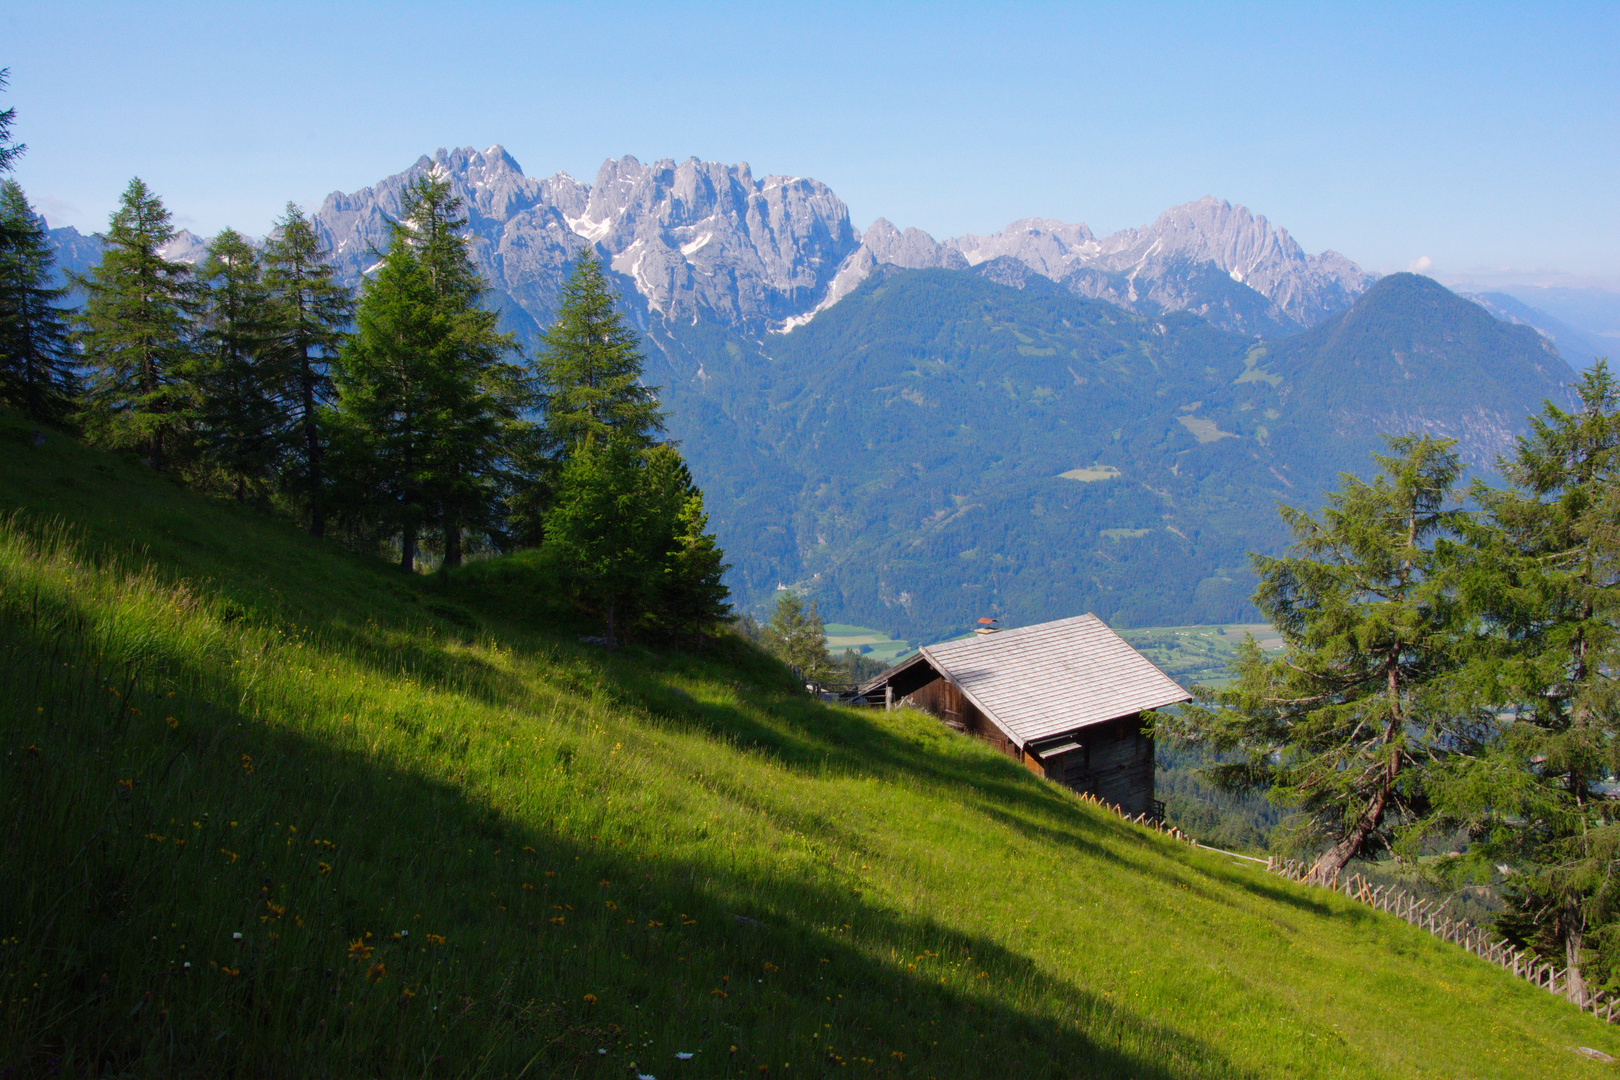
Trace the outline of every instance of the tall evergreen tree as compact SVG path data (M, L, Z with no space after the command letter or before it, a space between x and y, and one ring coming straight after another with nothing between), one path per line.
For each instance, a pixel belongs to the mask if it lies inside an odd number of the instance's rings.
M281 404L265 379L263 357L272 340L271 310L257 251L239 233L227 228L212 241L198 277L202 287L199 350L196 367L198 441L208 467L216 471L237 500L245 499L250 490L265 492L280 455Z
M714 535L708 532L702 494L676 448L666 442L644 451L646 461L644 501L650 514L646 534L648 576L641 600L645 619L654 632L701 647L704 636L730 615L729 590L722 581L726 566Z
M592 249L582 250L564 287L554 323L547 331L536 369L543 389L546 435L563 456L586 437L618 434L646 447L663 431L663 416L658 410L656 389L642 385L643 356L636 333L618 309L618 299Z
M69 331L70 312L60 306L68 291L54 286L54 253L43 222L28 203L21 188L9 178L0 185L0 398L41 421L60 422L71 413L79 389Z
M78 282L87 299L78 319L77 340L90 376L80 419L90 439L113 448L138 448L150 465L160 471L166 468L188 426L192 393L187 374L191 359L191 319L195 294L189 265L164 259L159 252L175 234L169 214L158 197L138 177L129 184L102 240L104 248L101 262Z
M832 673L833 665L827 652L824 626L815 601L806 608L801 599L791 591L784 591L780 595L763 635L767 649L798 672L805 681L822 681Z
M1514 487L1496 489L1477 482L1473 492L1484 518L1470 533L1470 572L1463 577L1463 595L1483 631L1482 645L1463 681L1479 700L1506 719L1488 752L1460 759L1440 793L1443 832L1463 825L1474 838L1467 856L1487 873L1499 863L1515 868L1504 890L1509 906L1499 925L1512 937L1533 945L1577 973L1568 983L1570 996L1582 1001L1585 986L1578 974L1595 964L1601 976L1620 976L1620 806L1610 794L1608 778L1620 770L1620 694L1613 681L1620 664L1620 383L1601 360L1575 384L1581 406L1569 413L1548 402L1499 471Z
M0 110L0 173L12 171L16 159L26 152L26 145L14 142L11 131L15 118L15 107ZM0 72L0 90L5 89L9 82L10 68L2 68Z
M401 566L413 569L423 528L436 524L442 531L446 564L459 563L462 530L489 525L509 479L507 440L521 440L528 383L521 369L503 358L516 347L510 337L495 332L496 315L478 307L484 285L467 259L458 200L451 198L447 181L427 176L414 182L405 197L405 220L393 226L390 246L375 277L364 286L357 314L357 331L343 352L337 383L341 393L340 415L368 489L382 497L383 518L401 537Z
M1290 507L1281 511L1296 540L1284 558L1252 556L1260 581L1254 602L1286 642L1284 655L1269 658L1250 636L1239 650L1231 689L1200 692L1201 705L1160 721L1161 734L1215 751L1223 762L1205 772L1223 790L1266 790L1274 801L1297 809L1293 841L1319 853L1313 869L1321 876L1336 873L1352 859L1391 843L1395 830L1430 814L1429 771L1448 755L1478 745L1484 734L1482 713L1459 705L1445 677L1455 669L1464 621L1451 590L1448 541L1457 534L1457 514L1446 506L1461 468L1451 441L1409 436L1389 439L1392 454L1378 456L1381 472L1371 484L1347 475L1320 518Z
M658 570L660 506L651 485L646 451L625 433L587 438L573 449L561 467L556 504L547 516L543 548L552 563L565 569L570 590L602 619L608 642L616 642L643 612L647 586Z
M469 258L460 200L451 196L449 182L441 177L418 182L409 205L414 243L435 297L443 341L435 383L437 422L433 428L433 496L444 566L460 566L464 531L493 531L503 502L514 482L515 454L527 438L531 426L522 416L524 409L533 403L532 381L525 369L506 358L518 349L512 336L497 332L499 314L481 306L487 286Z
M264 248L264 283L272 309L271 339L261 358L265 379L282 405L282 433L288 471L284 487L302 501L312 535L324 535L327 518L326 434L322 421L323 411L334 401L335 391L332 370L354 312L353 291L334 282L334 269L311 221L295 204L289 203Z

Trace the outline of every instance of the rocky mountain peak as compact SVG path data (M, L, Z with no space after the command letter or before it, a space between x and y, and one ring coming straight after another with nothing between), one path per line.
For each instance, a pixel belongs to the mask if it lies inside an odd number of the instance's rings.
M1083 296L1107 301L1145 313L1186 309L1229 329L1258 334L1287 333L1312 325L1349 305L1374 279L1337 253L1308 256L1287 232L1241 206L1208 196L1164 211L1152 224L1098 238L1085 224L1038 218L1021 219L992 234L967 234L937 242L916 228L901 231L883 218L876 221L840 269L820 307L825 308L853 290L875 265L890 264L908 268L939 266L979 266L1009 258ZM1009 276L1004 266L993 273L995 280Z
M756 181L748 165L665 159L646 164L631 155L605 161L589 186L561 173L540 182L529 178L499 145L484 150L440 150L398 175L353 194L333 193L316 215L319 228L351 280L368 271L387 238L387 219L398 216L402 190L416 176L435 169L447 177L468 212L471 254L492 285L543 323L548 317L567 263L586 245L594 246L614 271L627 277L653 311L668 318L692 319L707 310L726 322L763 328L812 308L821 300L838 266L859 244L844 205L824 184L806 178L771 176Z

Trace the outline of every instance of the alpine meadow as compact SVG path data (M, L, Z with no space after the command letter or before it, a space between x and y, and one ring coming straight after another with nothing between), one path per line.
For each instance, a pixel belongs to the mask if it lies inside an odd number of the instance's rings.
M1589 1077L1613 1075L1620 1045L1620 380L1604 357L1561 353L1601 338L1506 293L1462 294L1419 272L1372 273L1230 203L1207 197L1106 235L1050 218L940 240L880 219L863 231L821 182L706 161L607 159L593 183L527 177L503 148L440 150L368 188L278 210L267 234L194 235L151 184L131 178L98 234L49 225L20 182L16 108L0 126L0 1077L956 1078Z

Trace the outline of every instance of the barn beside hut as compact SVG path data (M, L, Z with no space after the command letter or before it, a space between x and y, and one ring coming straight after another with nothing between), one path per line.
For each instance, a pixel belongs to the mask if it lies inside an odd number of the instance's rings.
M1092 614L998 632L983 627L975 636L928 646L858 689L865 699L903 701L927 711L955 729L981 737L1040 776L1121 806L1128 815L1162 816L1162 807L1154 799L1154 751L1152 739L1142 731L1141 713L1192 699L1190 694Z

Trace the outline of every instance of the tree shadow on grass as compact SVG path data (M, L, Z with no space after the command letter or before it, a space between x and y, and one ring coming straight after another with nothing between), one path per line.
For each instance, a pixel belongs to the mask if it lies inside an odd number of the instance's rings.
M159 690L218 680L215 673L150 669L116 697L71 638L36 639L13 620L2 633L14 651L0 717L7 746L25 739L38 756L0 776L21 839L0 854L0 877L19 928L12 950L52 976L29 1013L14 1017L0 1064L28 1072L159 1072L170 1075L518 1074L623 1077L631 1062L657 1076L830 1075L853 1064L877 1075L1170 1077L1243 1075L1208 1044L1036 969L1030 960L991 940L873 905L832 879L725 867L723 844L699 858L676 859L512 818L467 789L210 704L231 696ZM142 721L169 709L184 718L173 727Z

